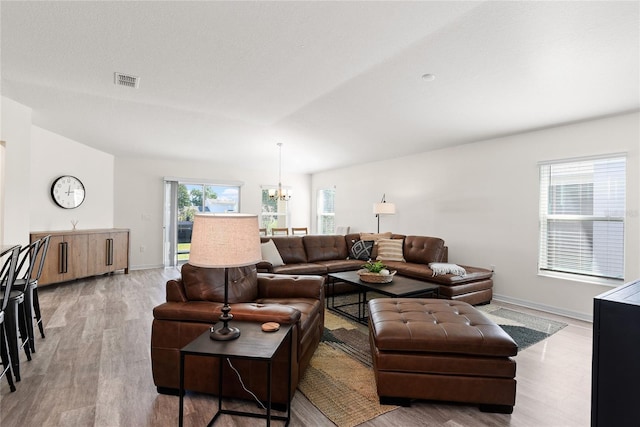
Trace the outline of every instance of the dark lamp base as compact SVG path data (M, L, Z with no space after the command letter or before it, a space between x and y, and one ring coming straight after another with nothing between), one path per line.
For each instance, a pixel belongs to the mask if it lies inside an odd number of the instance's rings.
M211 329L210 334L210 339L214 340L223 341L228 341L233 340L238 338L241 334L239 328L224 326L218 329Z

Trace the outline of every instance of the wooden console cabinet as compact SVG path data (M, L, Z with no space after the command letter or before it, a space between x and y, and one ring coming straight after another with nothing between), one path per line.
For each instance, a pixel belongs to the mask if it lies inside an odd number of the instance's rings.
M594 298L592 374L592 396L591 427L626 426L638 425L638 386L640 379L640 279L611 290Z
M129 229L94 229L90 230L39 232L32 232L29 237L32 242L47 235L51 235L49 247L39 285L44 285L109 273L119 270L124 270L124 274L128 274L129 264Z

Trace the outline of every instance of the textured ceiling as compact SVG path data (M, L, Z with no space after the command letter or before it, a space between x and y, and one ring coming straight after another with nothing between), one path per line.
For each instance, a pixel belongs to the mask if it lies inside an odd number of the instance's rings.
M514 133L640 109L640 2L182 2L55 2L1 2L1 94L32 108L34 124L114 155L222 161L251 168L271 170L278 157L276 142L283 142L283 172L308 173L424 151ZM140 76L138 90L114 85L114 71ZM429 72L437 77L429 83L420 77Z

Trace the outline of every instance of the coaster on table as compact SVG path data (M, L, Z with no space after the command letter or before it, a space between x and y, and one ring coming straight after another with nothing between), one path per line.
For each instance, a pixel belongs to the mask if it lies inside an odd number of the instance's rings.
M278 331L280 326L279 323L273 322L265 322L267 323L263 323L261 327L264 332L273 332Z

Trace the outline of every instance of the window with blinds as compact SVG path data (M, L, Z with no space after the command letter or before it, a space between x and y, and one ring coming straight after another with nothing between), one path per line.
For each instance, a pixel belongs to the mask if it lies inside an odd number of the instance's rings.
M540 233L539 266L540 271L550 271L614 279L624 279L624 229L626 189L626 159L622 154L613 157L584 159L540 164Z
M317 228L318 234L335 234L335 207L334 203L335 199L335 189L318 189L317 208Z

